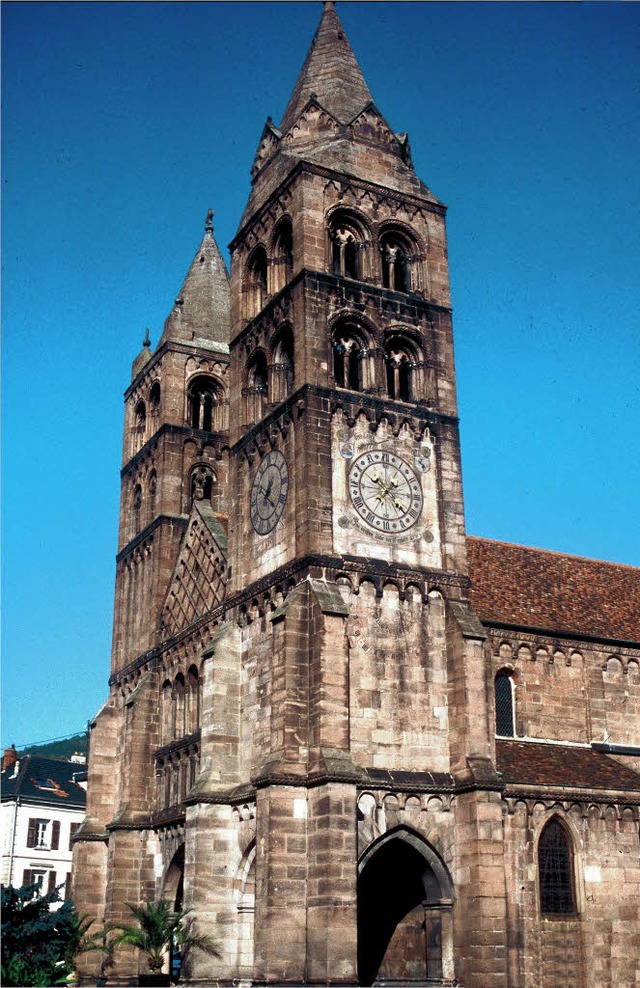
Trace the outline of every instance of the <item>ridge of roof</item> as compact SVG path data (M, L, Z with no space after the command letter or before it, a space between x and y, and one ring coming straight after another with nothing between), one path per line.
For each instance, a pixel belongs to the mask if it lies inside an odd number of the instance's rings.
M282 118L279 130L283 133L287 132L296 121L309 101L313 97L341 123L348 123L368 104L373 102L371 94L332 1L328 0L324 4L323 14L306 56L305 60Z
M571 560L593 563L630 569L635 572L640 572L640 567L631 564L581 555L574 553L570 553L559 550L551 549L535 546L531 546L521 543L510 542L503 540L467 534L466 539L474 542L489 545L498 545L546 555L559 556Z

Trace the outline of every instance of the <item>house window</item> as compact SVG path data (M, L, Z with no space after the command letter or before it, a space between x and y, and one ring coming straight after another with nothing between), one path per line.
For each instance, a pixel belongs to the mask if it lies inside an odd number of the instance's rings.
M60 821L56 820L52 821L51 840L51 850L58 850L59 846L60 834Z
M45 877L47 873L46 870L34 869L24 869L22 882L23 886L35 885L37 887L36 894L41 894L44 886Z
M515 737L513 684L510 676L505 672L496 674L495 683L495 711L496 735L504 737Z
M571 914L575 912L575 901L572 874L572 855L567 833L557 818L553 818L545 826L540 836L538 844L538 863L540 902L540 909L543 914Z
M46 841L46 837L47 827L49 823L49 819L35 818L30 818L29 821L27 839L27 847L34 848L43 848L47 846Z

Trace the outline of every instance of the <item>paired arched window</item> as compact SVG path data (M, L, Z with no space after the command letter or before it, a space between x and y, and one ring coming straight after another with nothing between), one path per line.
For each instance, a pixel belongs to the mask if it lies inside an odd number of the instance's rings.
M189 668L186 678L181 672L176 675L173 683L168 679L164 681L162 688L162 743L167 744L193 734L198 730L200 721L200 686L197 666L193 665Z
M363 329L356 323L347 320L338 324L334 329L332 345L333 353L333 370L336 386L357 391L362 391L370 387L371 371L369 367L369 343Z
M159 382L155 381L152 387L149 396L149 406L150 416L157 417L159 413L161 391Z
M268 392L272 403L277 403L286 399L293 389L294 383L294 349L293 334L291 328L287 326L280 330L275 338L273 348L273 362L271 368L271 378Z
M545 825L540 835L538 843L538 874L541 914L574 914L576 910L575 890L573 876L573 857L569 835L556 816Z
M276 226L273 244L273 293L281 290L291 278L293 271L293 233L291 221L288 217L284 217Z
M385 353L386 387L389 398L401 401L408 401L415 400L418 396L418 387L417 372L420 362L414 345L402 336L395 335L388 338L385 343Z
M506 671L500 671L495 678L495 731L498 736L505 737L515 737L514 694L514 687L512 678Z
M266 249L261 244L253 251L248 264L246 291L247 310L246 315L248 319L252 319L263 309L267 301L267 271L268 265Z
M363 223L349 212L340 211L333 214L329 223L329 235L331 250L332 272L343 277L361 280L366 277L366 247L369 239Z
M416 245L405 231L391 229L382 233L379 242L382 270L382 283L384 287L400 292L408 293L418 288L417 263L419 253Z
M190 382L188 389L188 420L191 427L208 432L220 430L222 426L220 420L221 393L219 387L213 379L204 375L199 375Z

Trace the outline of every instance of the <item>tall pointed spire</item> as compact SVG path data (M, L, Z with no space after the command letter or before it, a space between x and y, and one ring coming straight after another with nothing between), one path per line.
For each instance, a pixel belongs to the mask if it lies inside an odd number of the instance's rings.
M327 110L342 123L348 123L372 101L372 97L331 0L327 0L319 26L313 39L279 128L285 134L296 121L312 94L322 107Z

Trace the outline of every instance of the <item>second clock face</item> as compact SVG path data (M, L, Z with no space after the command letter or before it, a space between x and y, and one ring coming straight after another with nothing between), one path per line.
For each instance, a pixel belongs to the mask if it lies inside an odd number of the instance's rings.
M258 467L251 489L251 504L250 511L252 524L256 532L261 535L266 535L274 528L281 516L285 506L288 490L288 470L285 458L279 450L275 450L266 455Z
M361 519L374 531L393 534L406 531L417 522L422 512L423 498L420 479L412 467L402 458L391 452L377 450L363 453L354 460L349 473L348 486L351 503Z

